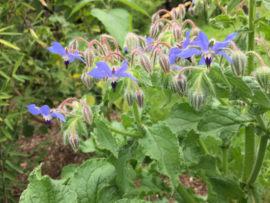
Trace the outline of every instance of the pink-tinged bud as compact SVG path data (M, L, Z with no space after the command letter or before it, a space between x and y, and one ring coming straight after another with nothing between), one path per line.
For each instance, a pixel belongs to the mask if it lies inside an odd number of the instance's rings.
M183 97L184 96L187 84L187 79L182 73L180 77L176 76L174 79L174 85L177 92L179 94L182 99Z
M151 74L153 71L153 67L149 58L146 54L141 54L139 58L139 61L141 65L144 69L146 72Z
M73 147L76 151L77 150L79 146L79 139L77 135L73 134L70 138L70 143Z
M151 23L152 21L152 25L156 23L156 20L157 22L160 18L159 14L153 14L152 16Z
M180 27L175 23L173 26L173 34L175 41L180 41L181 39L182 31Z
M151 39L155 38L155 37L157 34L158 30L157 26L153 25L150 27L150 38L153 38Z
M130 107L132 106L133 102L133 94L131 92L127 92L125 95L126 99L127 102Z
M143 106L144 100L144 95L142 91L138 91L137 93L136 91L136 101L139 107L141 108Z
M165 74L169 74L170 73L170 69L169 58L167 55L163 54L160 56L159 57L159 64L162 69L163 70Z
M245 72L246 64L246 56L243 52L239 51L234 51L236 52L233 52L231 56L230 56L233 62L232 64L231 62L231 66L233 73L237 76L244 76Z
M81 78L82 82L86 85L88 89L92 89L91 88L94 84L96 80L95 78L91 76L84 73L82 73Z
M73 40L73 41L70 42L69 46L69 50L77 50L78 48L78 42Z
M85 60L88 67L91 67L93 65L94 61L95 55L93 50L89 48L88 47L85 51Z
M174 19L176 19L177 18L179 14L178 10L174 9L173 9L171 14Z
M179 13L180 11L181 13L181 14L182 19L180 20L183 20L186 14L186 10L185 6L182 5L184 4L181 4L180 9Z
M92 121L93 115L90 107L83 102L83 104L81 101L81 105L82 113L86 122L90 124L92 123Z
M200 29L198 27L194 27L196 28L193 28L191 32L192 34L192 36L198 36L200 32Z
M158 32L162 32L163 28L163 26L162 22L159 22L157 25L157 30Z
M157 59L159 54L158 49L160 49L160 46L158 46L153 52L153 64L155 64L156 60Z
M139 45L139 41L137 35L133 34L135 33L129 32L126 37L126 38L125 42L128 49L129 53L132 53Z

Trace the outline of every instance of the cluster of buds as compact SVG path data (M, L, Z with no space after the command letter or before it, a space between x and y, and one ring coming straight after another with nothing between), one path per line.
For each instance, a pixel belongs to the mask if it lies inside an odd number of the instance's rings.
M127 91L125 94L125 96L127 103L130 107L133 105L133 101L135 100L140 108L143 106L144 102L144 94L139 88L136 93L130 92L132 91Z
M239 51L234 51L231 56L231 58L233 62L234 63L231 63L232 72L237 76L243 76L245 74L246 60L246 56L243 52Z

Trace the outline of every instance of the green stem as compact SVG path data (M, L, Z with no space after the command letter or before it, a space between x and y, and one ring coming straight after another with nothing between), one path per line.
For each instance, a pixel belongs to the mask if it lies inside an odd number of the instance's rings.
M245 149L244 162L242 174L242 181L245 182L247 181L250 176L255 159L255 135L253 127L253 125L252 123L245 127Z
M255 6L253 6L254 2L254 0L249 0L249 25L248 42L248 51L253 51L254 49L254 44L255 38L254 40L255 33L254 24ZM249 55L247 63L247 74L250 75L254 70L254 57L253 55Z
M200 137L198 140L198 143L205 154L210 154L204 143ZM221 174L221 173L216 165L216 171L220 176Z
M228 167L227 156L228 148L227 147L223 147L222 149L223 155L223 171L226 176L228 173Z
M106 102L107 112L107 116L110 123L111 121L110 109L109 104L109 100L107 100Z
M196 203L196 202L193 198L186 190L181 184L180 182L177 188L177 191L182 198L183 198L186 203Z
M223 100L225 99L219 98L218 97L218 101L224 106L228 106L228 103L225 103L227 102Z
M129 132L120 130L108 125L109 129L114 132L124 135L131 137L138 138L142 138L143 136L139 134Z
M133 102L133 106L132 104L134 117L136 121L136 122L141 123L141 121L139 111L138 106L136 102Z
M250 177L247 183L247 184L251 185L254 184L258 176L262 166L266 151L268 139L268 136L264 136L262 137L261 137L258 150L256 162L255 163Z

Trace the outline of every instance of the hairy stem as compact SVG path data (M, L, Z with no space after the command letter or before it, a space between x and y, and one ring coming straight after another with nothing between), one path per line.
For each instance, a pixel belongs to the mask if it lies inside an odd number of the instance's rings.
M137 102L133 102L132 106L133 110L133 114L136 122L137 122L137 128L140 135L142 135L141 129L139 125L141 122L140 114L139 111L138 107Z
M245 148L244 163L242 173L242 181L245 182L247 181L250 176L255 159L255 135L253 127L253 125L252 123L245 127Z
M143 136L139 134L129 132L120 130L111 126L108 126L111 131L124 135L131 137L138 138L142 138Z
M109 122L111 122L111 118L110 111L109 102L107 99L106 103L107 111L107 115Z
M179 183L177 189L176 189L179 194L184 200L184 202L189 203L196 203L196 202L193 198L186 190L181 184L182 183Z
M245 53L247 54L246 55L250 54L253 55L259 60L260 64L261 67L265 66L263 59L259 56L259 54L254 51L249 51Z

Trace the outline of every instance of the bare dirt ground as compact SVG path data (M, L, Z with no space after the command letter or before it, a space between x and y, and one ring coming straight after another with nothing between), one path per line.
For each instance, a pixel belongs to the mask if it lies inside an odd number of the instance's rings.
M37 130L32 137L24 138L20 139L16 144L21 144L16 151L25 153L31 155L27 159L35 161L39 158L41 153L47 151L46 155L38 160L34 165L26 161L20 165L28 171L28 172L23 175L17 176L17 181L25 184L25 188L20 188L14 185L14 189L13 194L18 201L22 192L26 187L28 183L28 177L30 172L41 163L43 162L42 175L48 174L52 179L59 179L60 177L62 168L68 165L73 164L77 164L79 165L91 157L95 156L94 152L86 154L81 152L74 152L70 145L64 145L62 137L60 133L60 129L55 122L47 135L41 135ZM180 181L184 186L193 188L197 195L201 195L205 196L207 193L207 187L204 182L200 179L196 177L189 177L186 173L178 177ZM37 149L45 140L49 140L50 145L41 146L38 151L34 149ZM36 129L42 124L38 122L34 122ZM153 195L152 202L158 199L158 195ZM162 178L166 183L168 181L166 177ZM112 119L119 120L114 115ZM175 202L171 197L170 202Z

